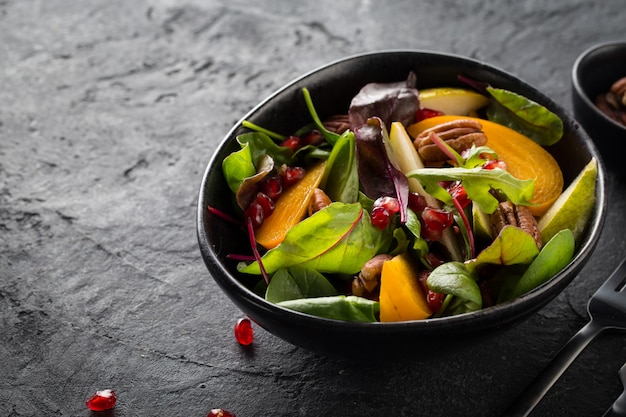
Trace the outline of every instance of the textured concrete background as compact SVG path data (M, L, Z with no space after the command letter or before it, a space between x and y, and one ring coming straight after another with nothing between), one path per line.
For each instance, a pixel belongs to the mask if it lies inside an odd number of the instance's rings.
M482 60L518 75L570 109L570 69L577 55L593 43L624 38L624 1L428 1L318 1L120 0L0 0L0 416L88 416L84 402L96 389L113 388L119 397L113 416L205 416L211 408L221 407L245 416L389 415L394 416L491 416L498 415L586 320L586 300L624 255L624 184L614 172L609 175L610 205L606 228L594 259L560 297L527 322L494 341L435 361L423 356L384 365L335 361L298 349L257 328L253 349L241 349L232 336L232 325L242 314L222 295L202 264L195 237L195 206L201 175L216 145L233 123L264 97L298 75L346 55L379 49L408 48L451 52ZM626 356L625 336L607 333L591 345L555 387L533 415L568 416L601 415L622 389L616 373Z

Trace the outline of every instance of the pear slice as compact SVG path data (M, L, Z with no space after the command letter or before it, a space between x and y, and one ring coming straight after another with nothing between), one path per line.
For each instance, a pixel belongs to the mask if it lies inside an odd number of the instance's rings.
M476 111L488 104L489 99L485 96L470 90L461 88L445 87L439 88L432 88L420 90L420 107L439 111L447 115L456 115L463 116L474 115Z
M598 171L597 159L593 158L592 159L542 216L538 219L538 226L544 242L548 242L555 234L564 229L570 229L574 236L576 242L578 243L581 236L590 217L594 206L596 182Z

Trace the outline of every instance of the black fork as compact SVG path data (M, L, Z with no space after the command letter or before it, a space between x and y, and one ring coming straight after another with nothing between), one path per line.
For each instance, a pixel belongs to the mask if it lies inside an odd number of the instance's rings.
M522 393L502 416L518 417L528 416L549 390L576 358L593 339L604 330L609 329L626 330L626 293L625 289L626 279L626 259L620 265L593 295L588 303L587 308L590 319L588 323L582 328L566 343L549 364Z

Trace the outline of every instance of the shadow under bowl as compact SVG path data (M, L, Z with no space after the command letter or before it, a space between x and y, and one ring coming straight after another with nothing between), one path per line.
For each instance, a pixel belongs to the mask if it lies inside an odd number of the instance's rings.
M626 41L615 41L599 44L591 47L584 51L575 61L572 71L572 100L575 117L583 126L595 143L609 168L613 167L622 157L626 149L626 126L610 118L596 106L595 100L598 95L607 93L614 82L621 78L626 76Z
M250 253L248 236L239 228L208 212L208 205L232 214L231 193L222 174L221 163L226 156L240 148L235 137L244 132L239 121L227 134L218 147L207 167L200 187L197 214L197 234L202 257L213 278L226 295L250 318L268 331L290 343L324 355L347 358L368 355L372 358L400 358L392 353L397 351L436 354L458 349L494 336L527 318L551 301L573 280L590 256L596 244L602 227L606 205L604 168L600 160L594 209L580 245L571 263L543 285L512 301L467 314L450 317L395 323L354 323L320 318L286 309L266 301L251 290L259 278L238 273L235 262L226 258L228 254ZM517 77L481 62L454 55L410 50L371 52L346 58L317 69L291 82L263 101L242 118L274 131L292 132L311 121L301 93L303 87L308 88L320 118L346 113L351 99L367 82L393 82L405 79L411 70L417 74L418 88L445 86L466 86L457 79L460 74L489 83L494 86L514 91L542 104L560 116L564 123L564 136L559 142L547 149L561 165L566 186L593 157L600 159L595 146L576 121L563 108Z

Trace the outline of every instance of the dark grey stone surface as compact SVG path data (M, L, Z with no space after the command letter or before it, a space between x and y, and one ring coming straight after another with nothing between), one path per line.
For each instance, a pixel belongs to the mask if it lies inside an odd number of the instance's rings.
M577 55L592 44L624 37L624 1L498 1L298 1L141 0L0 0L0 416L88 416L84 401L97 389L112 388L119 394L113 416L205 416L211 408L221 407L245 416L389 415L394 416L497 416L586 320L585 301L626 254L623 171L609 173L609 213L596 256L563 294L528 321L493 341L441 358L416 357L379 364L346 362L322 357L294 347L257 328L253 348L243 350L232 337L232 326L241 313L222 295L202 264L195 237L195 207L200 178L215 146L232 124L261 99L298 75L346 55L380 49L409 48L451 52L483 60L518 75L570 109L570 70ZM616 374L626 355L624 334L608 333L592 343L536 409L536 416L600 416L622 389Z

